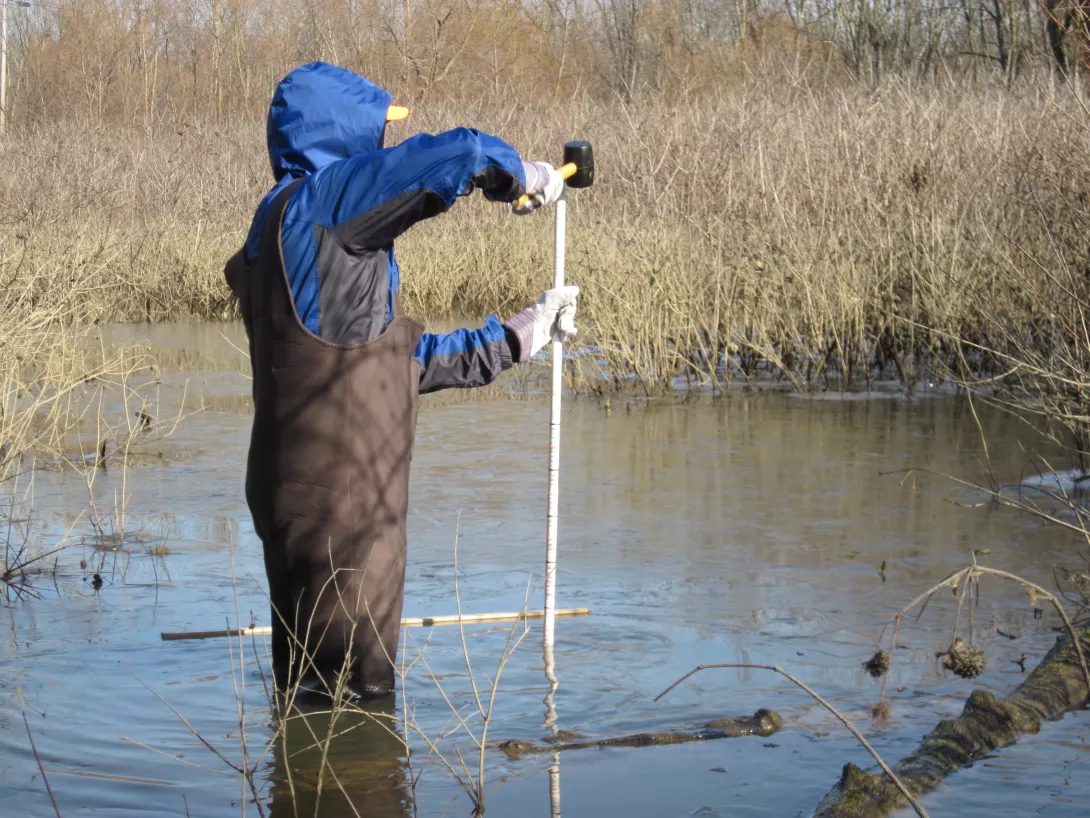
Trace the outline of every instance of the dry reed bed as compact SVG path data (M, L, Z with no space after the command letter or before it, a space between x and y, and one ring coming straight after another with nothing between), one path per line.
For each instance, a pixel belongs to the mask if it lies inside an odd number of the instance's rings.
M143 405L140 395L126 384L134 366L132 354L94 346L86 324L78 318L98 290L87 278L76 276L64 290L56 289L13 261L6 247L0 256L5 272L5 286L0 293L0 522L0 598L39 596L31 578L52 566L54 573L68 537L45 537L34 516L34 476L36 469L66 462L90 476L95 469L95 460L87 461L84 450L71 451L71 437L90 427L96 433L87 448L93 454L107 427L115 437L121 430L140 429L139 421L130 417L133 402ZM103 398L121 392L124 411L107 416L103 411ZM38 292L49 293L50 299L39 298Z
M583 287L581 341L603 353L582 358L575 371L587 388L669 389L685 374L692 383L721 383L770 369L801 389L833 376L851 382L885 370L912 386L920 376L958 363L950 337L985 341L998 320L1021 336L1048 320L1054 293L1035 267L1078 263L1071 241L1086 225L1082 159L1090 147L1085 114L1075 100L1038 91L954 93L889 84L876 91L770 88L639 103L575 101L542 111L489 100L422 108L389 139L466 124L501 134L528 156L556 159L566 138L592 139L599 169L597 187L571 194L569 278ZM14 278L34 304L53 304L75 279L95 283L79 312L88 320L159 320L230 315L221 264L241 243L256 202L270 181L261 122L214 127L190 122L153 133L92 131L71 124L21 132L0 146L0 161L10 170L0 182L0 251L5 279ZM515 219L476 196L449 214L412 230L399 242L406 304L428 321L517 310L551 281L551 228L549 218Z

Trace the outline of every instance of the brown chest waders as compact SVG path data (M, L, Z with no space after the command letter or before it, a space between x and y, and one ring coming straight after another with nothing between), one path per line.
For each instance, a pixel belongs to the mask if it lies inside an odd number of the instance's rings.
M367 343L341 347L321 340L303 327L293 305L281 251L280 225L296 181L279 194L269 211L258 257L248 266L241 251L226 264L227 281L238 297L250 344L255 413L246 475L246 498L263 548L272 609L274 678L282 690L302 681L305 686L334 690L340 672L347 672L351 690L368 696L393 692L404 586L409 469L418 405L419 366L413 355L424 328L402 313L396 300L394 318L381 335Z

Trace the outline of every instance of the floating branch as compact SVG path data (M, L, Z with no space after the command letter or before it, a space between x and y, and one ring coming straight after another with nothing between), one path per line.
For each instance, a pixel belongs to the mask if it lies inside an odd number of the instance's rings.
M709 722L699 729L656 732L645 732L629 735L596 739L588 738L569 731L561 731L545 740L537 742L512 739L501 742L496 746L510 758L517 759L524 755L593 748L639 747L667 745L750 736L768 737L782 728L784 720L777 712L761 708L750 717L740 718L728 718Z
M970 695L960 717L940 722L915 751L894 766L893 770L901 782L917 795L935 790L944 778L991 751L1014 743L1021 734L1040 732L1041 722L1086 705L1088 692L1083 666L1083 647L1090 647L1087 632L1079 635L1084 645L1077 645L1067 634L1061 637L1034 671L1013 694L1002 700L980 689ZM817 808L813 818L881 818L903 807L906 803L904 793L895 788L883 774L866 772L850 762L844 767L841 778Z

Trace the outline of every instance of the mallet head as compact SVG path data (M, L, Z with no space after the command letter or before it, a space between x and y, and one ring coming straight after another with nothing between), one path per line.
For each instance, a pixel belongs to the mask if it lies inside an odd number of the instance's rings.
M573 188L584 188L589 187L594 183L595 170L592 146L590 142L584 141L572 141L564 145L563 164L573 163L577 166L577 172L566 180L567 186Z

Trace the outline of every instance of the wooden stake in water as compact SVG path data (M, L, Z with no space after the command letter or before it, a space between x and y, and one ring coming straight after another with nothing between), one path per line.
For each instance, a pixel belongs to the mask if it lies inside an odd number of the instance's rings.
M544 647L550 647L554 644L558 513L560 446L563 344L555 339L552 343L552 377L547 520L544 613ZM554 288L564 287L566 243L566 200L563 192L555 206Z
M400 627L429 627L446 625L517 621L544 618L544 611L522 611L493 613L440 615L436 616L402 618ZM252 626L244 628L183 632L161 632L161 640L168 641L204 639L245 636L267 636L272 634L272 626ZM591 613L589 608L554 610L554 616L559 617L587 616Z

